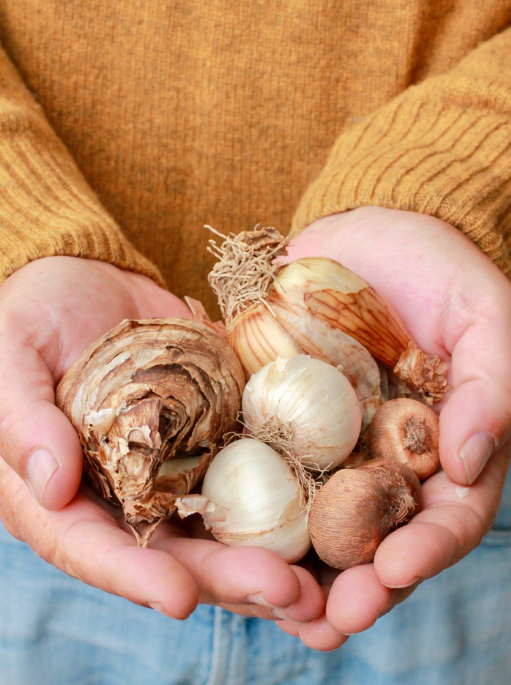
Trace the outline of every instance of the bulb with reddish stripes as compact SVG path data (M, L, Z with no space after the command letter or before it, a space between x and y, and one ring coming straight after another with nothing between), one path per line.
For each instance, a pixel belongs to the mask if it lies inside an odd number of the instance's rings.
M285 252L286 240L273 228L227 236L222 246L211 249L219 259L208 279L218 297L229 335L229 342L238 355L248 377L279 356L287 357L304 353L336 366L340 365L355 389L362 407L364 424L368 424L381 404L379 393L379 374L375 359L394 370L397 376L411 385L430 403L442 399L447 389L446 364L437 356L427 354L419 348L392 307L363 278L329 258L304 258L283 266L274 263L275 257Z

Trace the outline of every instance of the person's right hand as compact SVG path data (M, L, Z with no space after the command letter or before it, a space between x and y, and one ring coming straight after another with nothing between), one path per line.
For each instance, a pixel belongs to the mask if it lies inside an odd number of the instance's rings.
M143 606L150 606L173 618L185 619L199 602L217 604L243 615L308 622L324 614L325 597L316 581L303 567L289 566L274 553L258 548L228 548L213 540L192 538L191 528L167 521L159 526L147 549L137 548L135 539L124 523L120 510L111 507L80 485L83 455L75 428L55 405L54 391L59 380L86 347L124 319L163 317L192 318L185 304L144 276L120 270L106 263L69 257L52 257L34 261L13 274L0 286L0 455L0 516L9 533L26 542L45 560L78 579ZM325 650L330 647L319 640L317 646Z

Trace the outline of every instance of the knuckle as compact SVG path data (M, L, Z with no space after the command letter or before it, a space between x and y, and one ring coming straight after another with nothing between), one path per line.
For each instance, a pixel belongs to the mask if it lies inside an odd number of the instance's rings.
M23 532L24 500L29 493L24 483L5 462L0 456L0 518L8 532L17 539L26 542Z
M70 559L68 546L66 542L67 535L73 534L74 523L63 531L59 531L58 529L51 521L58 513L51 512L45 515L49 519L42 527L41 533L39 536L42 544L37 552L46 561L69 575L73 577L78 577L74 571Z
M66 557L65 551L59 543L59 536L55 534L54 527L51 520L53 512L47 512L38 505L23 481L5 461L0 456L0 518L7 531L15 538L29 545L37 555L47 562L66 572L70 575L74 575ZM37 510L34 516L34 506Z
M13 408L5 409L0 413L0 452L8 464L20 473L21 467L20 462L24 461L21 455L17 454L14 446L17 442L16 437L18 431L17 428L19 421L19 417L18 412Z
M75 576L68 570L68 566L65 555L62 550L62 546L59 543L59 537L56 535L50 522L43 519L39 521L39 525L31 531L30 536L25 540L31 547L36 554L45 561L68 574Z

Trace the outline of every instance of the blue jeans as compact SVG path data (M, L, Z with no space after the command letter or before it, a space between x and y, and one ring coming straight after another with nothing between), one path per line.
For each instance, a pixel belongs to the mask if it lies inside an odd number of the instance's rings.
M298 639L285 634L272 623L257 619L244 619L214 607L200 606L188 620L180 623L74 580L39 559L26 545L16 541L0 526L0 685L271 685L279 683L295 685L508 685L511 681L511 478L509 476L497 523L478 548L454 567L423 583L411 597L361 635L351 637L339 651L325 654L305 648Z

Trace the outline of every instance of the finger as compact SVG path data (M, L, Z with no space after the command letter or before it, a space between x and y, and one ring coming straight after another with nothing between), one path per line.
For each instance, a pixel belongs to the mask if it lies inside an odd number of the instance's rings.
M320 586L311 573L306 569L297 565L290 566L298 578L300 585L300 595L298 599L284 609L277 609L274 615L283 620L289 620L301 623L309 623L313 621L323 614L326 604L326 600L325 595Z
M440 453L443 468L457 484L470 485L477 479L494 450L504 444L511 432L511 342L511 307L508 302L508 283L503 294L494 293L491 299L484 298L474 314L472 322L457 341L452 351L452 381L454 388L440 414ZM494 305L499 302L499 309ZM458 303L457 308L463 309Z
M129 285L131 297L134 302L137 309L138 317L142 319L166 317L192 319L192 314L190 310L183 301L168 291L156 285L154 281L144 275L131 272L122 272L122 276Z
M312 623L324 610L325 604L323 591L323 598L315 580L311 573L299 566L292 566L300 584L300 593L298 599L289 605L284 607L272 605L263 598L262 593L246 596L244 601L249 600L250 604L230 604L214 601L230 611L249 617L256 617L288 624L302 625ZM317 606L311 615L311 596L316 598ZM207 603L212 603L210 596Z
M0 375L3 385L0 395L0 453L6 462L24 479L33 495L42 506L49 509L58 509L68 503L77 491L80 482L83 456L78 437L72 425L54 404L54 392L52 376L36 350L24 336L15 332L7 336L4 326L0 335Z
M509 443L502 448L492 458L476 483L468 488L459 486L451 481L445 472L440 472L426 481L423 487L424 509L410 523L394 532L384 540L376 552L374 564L378 577L384 585L390 588L406 587L423 579L434 576L458 561L476 547L489 529L496 515L509 461Z
M393 591L383 585L376 574L373 564L367 564L346 570L335 580L330 591L327 604L326 615L329 622L337 631L346 635L362 632L372 626L380 615L388 609L393 600Z
M259 547L227 547L216 542L207 540L176 538L171 532L165 533L157 531L151 545L172 555L187 569L198 585L200 592L200 601L206 603L228 605L254 604L269 609L268 617L298 621L310 621L321 615L324 611L325 599L320 587L309 572L299 567L290 566L274 553Z
M318 591L315 580L309 572L305 571L300 567L293 567L298 577L300 584L300 595L297 601L284 608L270 604L262 597L262 593L246 596L244 602L249 601L249 604L230 604L218 601L212 601L208 597L208 603L215 603L232 612L248 617L255 617L279 622L279 625L283 623L297 625L309 624L317 620L316 616L324 610L325 602ZM311 595L316 596L317 600L317 606L311 619Z
M324 613L321 617L305 625L292 624L286 621L280 621L276 624L286 633L300 638L303 644L308 647L320 651L329 652L337 649L347 641L348 636L344 635L335 629L328 621Z
M137 604L151 607L173 618L184 619L194 610L198 600L197 588L189 573L173 558L161 551L137 547L133 535L119 529L114 518L104 509L93 503L80 493L66 507L56 512L45 510L36 503L19 477L3 461L0 466L0 514L7 527L15 536L29 544L35 552L45 560L70 575L107 592L124 597Z
M329 594L326 612L326 616L330 625L339 632L347 636L362 632L373 626L377 619L384 615L413 592L418 583L405 589L391 589L383 585L375 570L374 564L368 564L345 570L333 584Z

